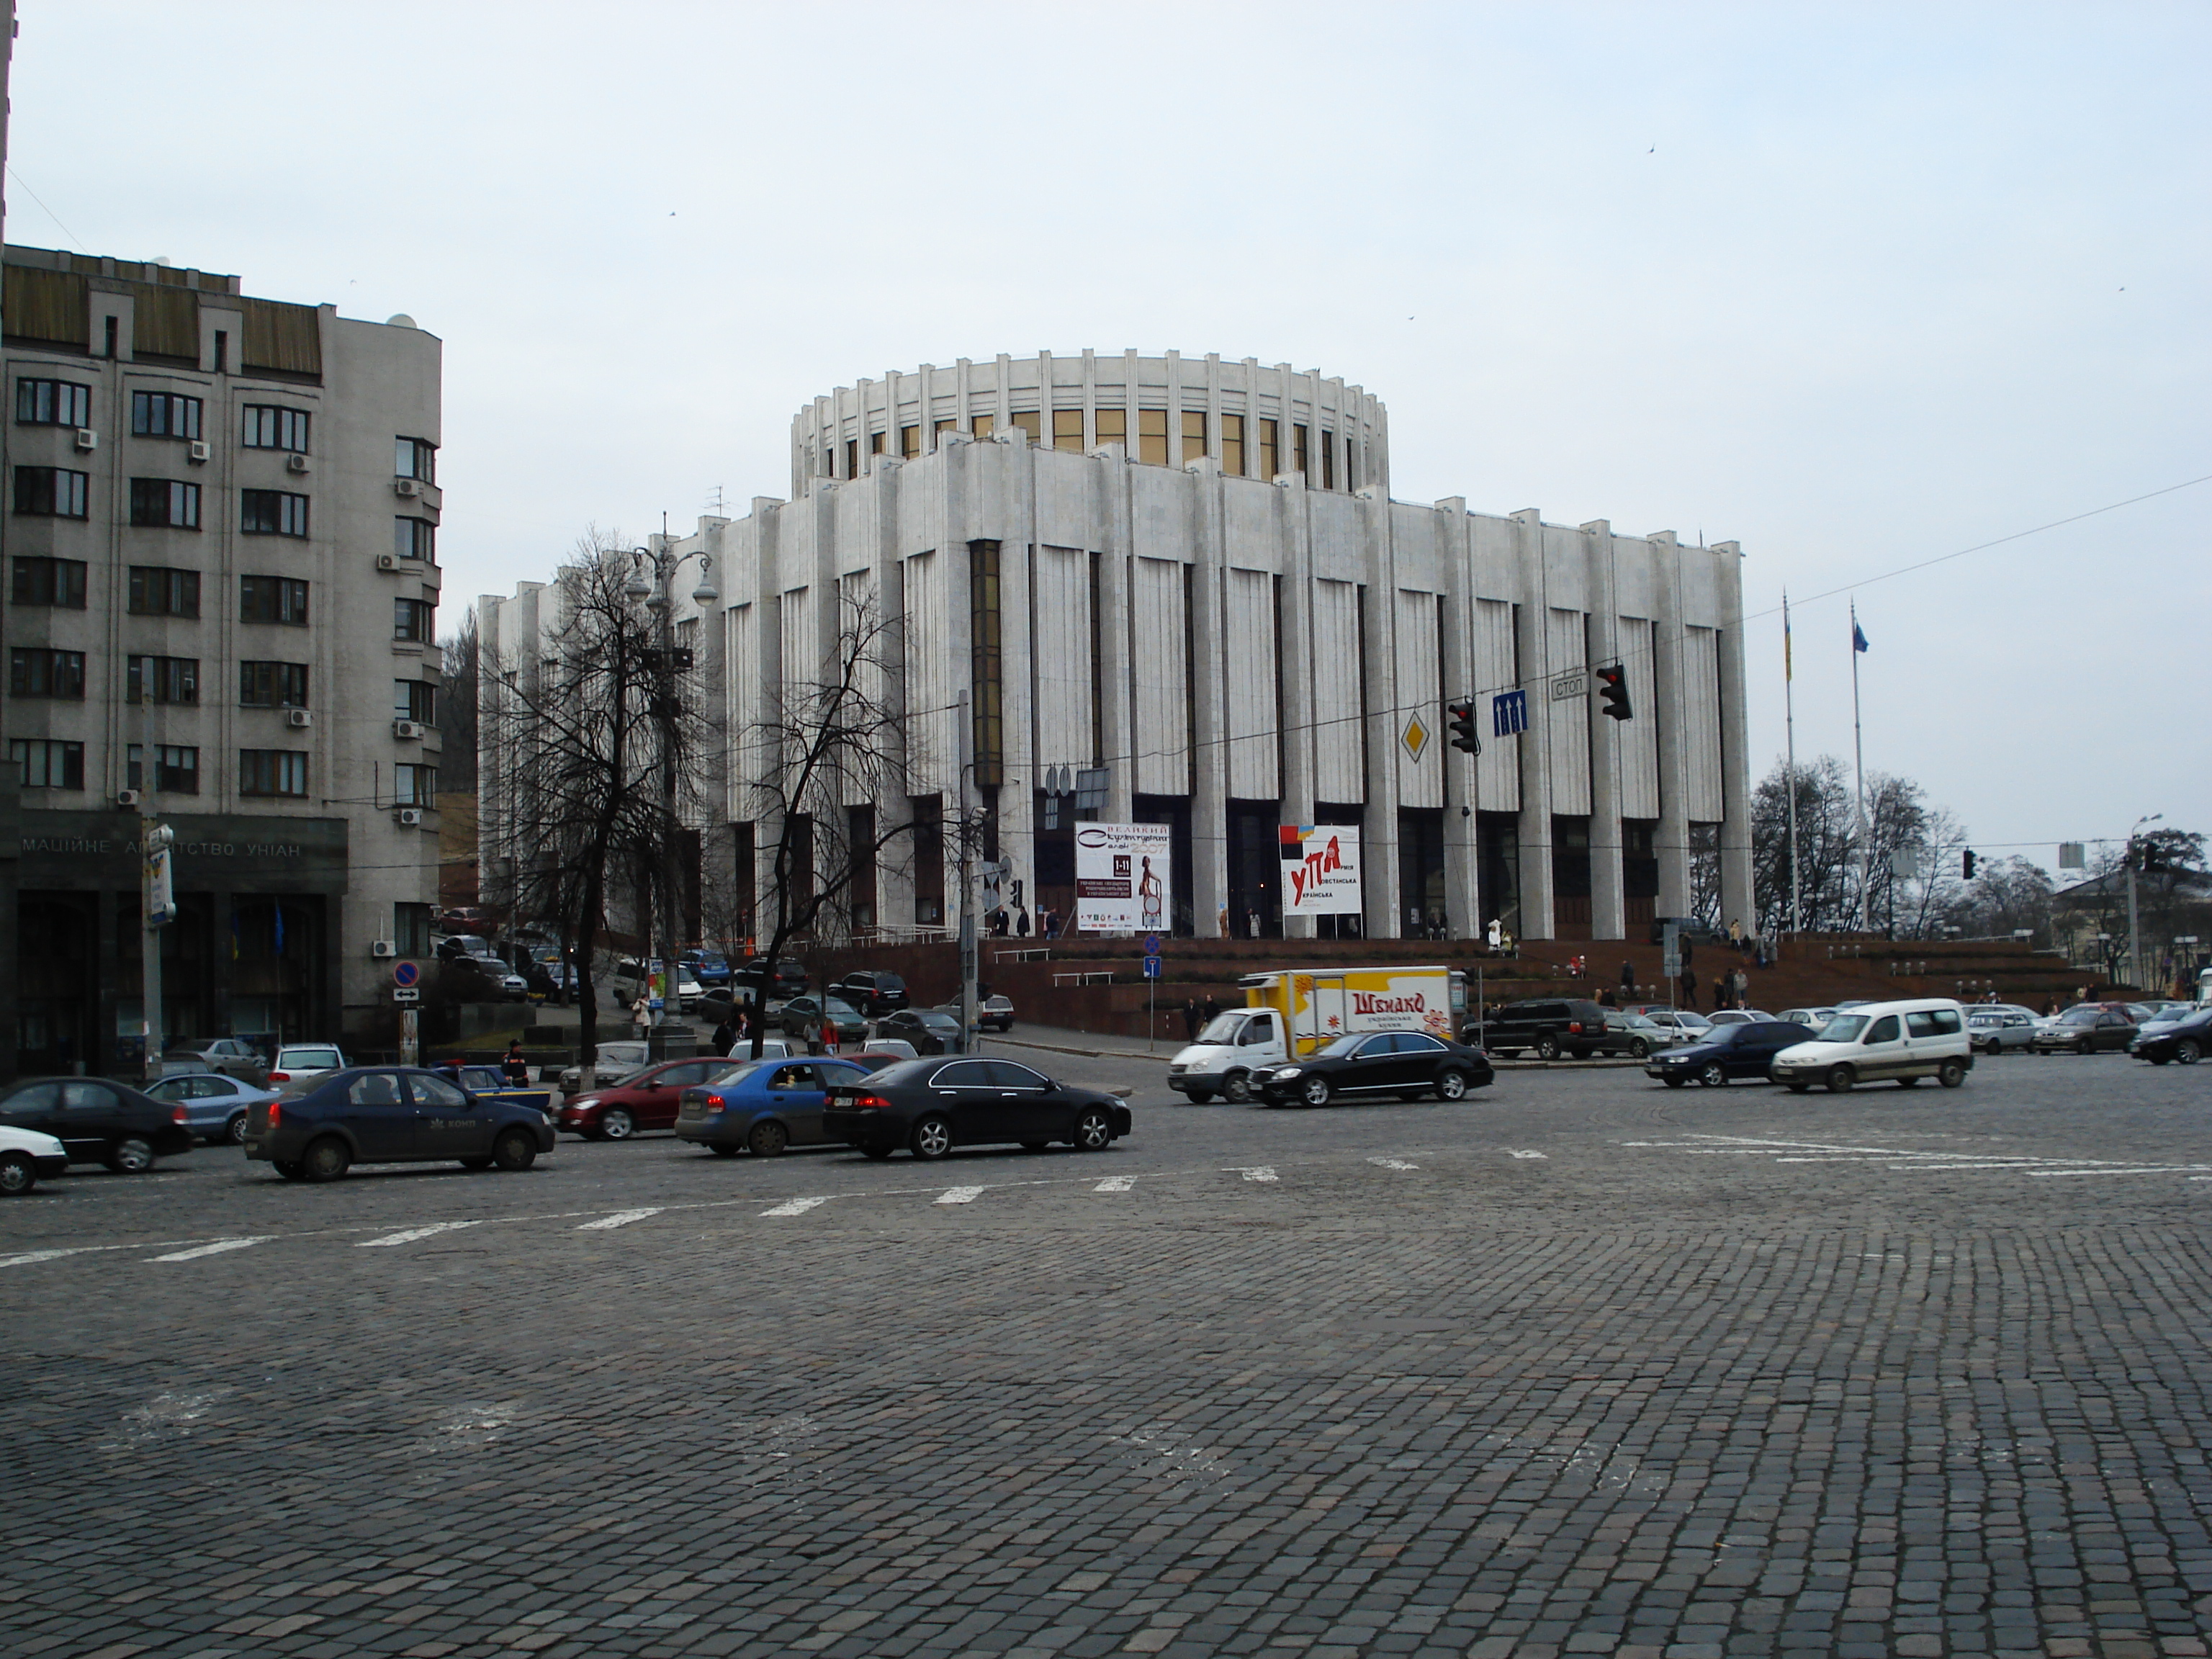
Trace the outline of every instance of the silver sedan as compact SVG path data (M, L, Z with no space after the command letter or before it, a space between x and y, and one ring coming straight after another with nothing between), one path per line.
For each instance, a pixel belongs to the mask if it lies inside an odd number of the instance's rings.
M278 1093L221 1073L208 1072L178 1074L164 1078L143 1090L151 1098L185 1108L187 1128L202 1140L242 1144L248 1110L252 1105L278 1099Z
M1987 1055L2027 1051L2040 1020L2028 1010L2021 1006L1983 1005L1966 1008L1967 1033L1971 1047L1977 1053Z

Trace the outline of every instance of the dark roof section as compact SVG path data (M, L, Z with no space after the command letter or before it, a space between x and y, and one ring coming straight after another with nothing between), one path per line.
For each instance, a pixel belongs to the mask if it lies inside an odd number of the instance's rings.
M197 362L200 357L198 307L202 295L220 296L244 315L243 337L238 343L240 369L319 382L322 375L319 307L242 296L237 276L10 245L6 247L4 286L0 286L0 331L9 337L87 350L90 349L90 296L94 291L128 294L134 299L134 353L155 361Z

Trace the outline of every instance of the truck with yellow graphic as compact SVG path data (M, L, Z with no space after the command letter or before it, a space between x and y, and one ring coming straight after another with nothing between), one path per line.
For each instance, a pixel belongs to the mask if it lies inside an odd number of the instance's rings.
M1246 975L1239 981L1247 1006L1219 1013L1170 1063L1168 1085L1197 1104L1218 1096L1239 1104L1255 1098L1248 1080L1252 1072L1305 1055L1347 1034L1395 1030L1420 1030L1446 1041L1455 1041L1468 1020L1467 975L1449 967L1377 964L1354 968L1302 969Z

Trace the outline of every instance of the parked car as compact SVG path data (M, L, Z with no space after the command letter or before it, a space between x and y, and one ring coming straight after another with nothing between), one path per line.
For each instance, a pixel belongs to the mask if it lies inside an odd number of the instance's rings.
M1662 1024L1647 1015L1609 1010L1606 1012L1603 1051L1609 1054L1625 1054L1634 1059L1645 1059L1653 1052L1674 1047L1691 1040L1690 1033L1684 1028Z
M1014 1025L1014 1007L1011 999L1000 993L978 999L976 1024L978 1030L1011 1031ZM957 998L937 1006L934 1011L957 1021L960 1012Z
M794 958L779 958L771 967L764 958L755 957L733 966L731 988L749 993L757 1006L805 994L810 981L802 964Z
M70 1163L100 1162L117 1173L136 1174L152 1169L157 1158L188 1153L195 1142L183 1103L156 1101L139 1091L108 1079L71 1077L23 1079L0 1090L0 1126L33 1131L61 1139Z
M842 1139L829 1136L824 1128L825 1089L832 1084L857 1082L869 1074L870 1068L834 1056L808 1060L763 1061L742 1066L714 1081L683 1090L674 1130L678 1139L703 1146L726 1158L744 1150L760 1157L775 1156L789 1146L843 1145Z
M349 1067L332 1073L304 1090L252 1108L243 1144L248 1159L268 1162L285 1179L326 1182L339 1179L355 1164L458 1160L465 1168L525 1171L556 1143L553 1129L540 1113L527 1107L477 1097L445 1079L420 1067Z
M1671 1008L1663 1005L1637 1005L1630 1010L1652 1020L1654 1024L1682 1034L1681 1041L1693 1041L1711 1028L1711 1021L1705 1016L1692 1010Z
M480 906L465 906L450 908L435 919L434 927L447 933L486 935L497 925L497 915L490 908Z
M585 1067L580 1065L565 1067L559 1075L559 1085L565 1094L587 1087L597 1088L612 1085L636 1073L649 1062L649 1046L645 1041L616 1040L599 1042L588 1085L585 1082Z
M186 1126L202 1140L241 1144L250 1107L277 1097L277 1091L253 1085L239 1079L208 1071L166 1077L147 1086L143 1092L150 1098L170 1105L181 1104L186 1115Z
M1582 1057L1598 1052L1603 1042L1606 1012L1597 1002L1580 999L1544 998L1507 1003L1492 1009L1474 1035L1479 1047L1495 1055L1510 1058L1532 1048L1540 1059L1549 1061L1565 1056Z
M1774 1017L1782 1022L1801 1024L1816 1034L1838 1010L1831 1006L1823 1007L1785 1009Z
M648 974L659 975L663 966L658 958L647 962L625 958L617 963L610 988L623 1004L632 1004L649 993ZM699 982L679 967L675 975L678 1012L690 1012L703 993Z
M908 986L900 975L886 970L859 970L849 973L829 988L830 993L844 1000L874 1018L910 1006Z
M726 1076L741 1064L724 1056L668 1060L644 1068L617 1084L577 1095L563 1102L556 1119L560 1130L592 1139L623 1140L644 1130L669 1129L676 1123L682 1090Z
M265 1081L271 1067L269 1058L242 1039L237 1037L176 1039L163 1045L163 1062L196 1060L208 1071L222 1073L258 1085Z
M526 983L528 996L540 1000L576 996L581 989L580 975L573 963L558 960L535 959L521 970Z
M1804 1042L1811 1034L1805 1026L1787 1021L1759 1020L1719 1024L1708 1030L1698 1041L1654 1055L1644 1068L1647 1075L1679 1089L1693 1080L1702 1086L1721 1086L1741 1079L1767 1081L1771 1063L1778 1053Z
M2212 1005L2184 1005L2173 1012L2175 1018L2151 1022L2138 1029L2129 1051L2137 1057L2160 1066L2173 1060L2184 1065L2196 1065L2212 1047Z
M267 1079L268 1085L291 1087L348 1066L351 1063L337 1047L327 1044L312 1043L281 1046L278 1049Z
M865 1072L874 1073L916 1057L910 1050L912 1046L901 1042L887 1045L876 1042L858 1054L844 1054L837 1057L859 1066Z
M2119 1005L2080 1004L2065 1011L2033 1033L2030 1048L2036 1054L2069 1053L2080 1054L2126 1050L2133 1041L2138 1022Z
M817 1040L825 1024L834 1021L840 1042L861 1042L867 1036L868 1022L860 1010L839 997L805 995L787 1000L775 1019L778 1027L788 1036L812 1041Z
M830 1085L823 1125L825 1133L881 1160L903 1146L922 1161L942 1158L956 1147L1012 1143L1038 1152L1054 1142L1068 1142L1079 1152L1101 1151L1132 1132L1132 1113L1121 1099L1094 1091L1066 1085L1016 1061L977 1057L917 1059L853 1082Z
M502 958L488 952L460 959L459 965L473 969L483 981L491 998L519 1001L526 998L529 990L528 980Z
M41 1132L0 1125L0 1196L21 1196L33 1191L39 1179L58 1177L65 1172L70 1160L64 1143L52 1135Z
M435 957L441 960L458 960L477 956L495 954L489 939L480 934L470 933L453 933L438 940L434 948Z
M889 1037L911 1043L923 1056L964 1053L966 1045L959 1018L934 1010L899 1009L876 1024L877 1038Z
M1754 1010L1724 1009L1717 1011L1709 1017L1709 1024L1716 1026L1739 1024L1776 1023L1778 1017L1763 1011Z
M550 1121L553 1115L555 1102L552 1089L543 1085L516 1085L509 1081L500 1066L466 1064L459 1068L459 1085L476 1098L516 1105L536 1110Z
M732 968L726 957L722 953L692 948L678 953L678 966L704 989L726 986L732 977Z
M781 1036L771 1037L764 1036L759 1042L760 1053L757 1055L753 1052L753 1039L741 1036L733 1042L726 1057L736 1060L752 1060L784 1059L804 1054L806 1051L805 1044L791 1038Z
M1975 1005L1964 1010L1970 1042L1976 1051L1990 1057L2011 1050L2025 1050L2030 1047L2039 1022L2031 1011L2013 1006Z
M1960 1087L1975 1060L1960 1004L1953 1000L1929 999L1868 1004L1837 1016L1815 1038L1780 1050L1769 1069L1771 1079L1802 1094L1818 1080L1832 1092L1844 1092L1862 1082L1894 1080L1902 1087L1914 1086L1924 1077L1934 1077L1945 1087Z
M1654 916L1649 926L1649 943L1653 945L1663 945L1666 927L1670 921L1675 925L1678 939L1686 939L1693 944L1726 944L1728 936L1723 929L1695 917L1666 917Z
M1388 1095L1409 1102L1430 1095L1449 1101L1462 1099L1470 1089L1492 1084L1495 1072L1482 1049L1414 1031L1353 1033L1336 1039L1310 1055L1254 1071L1249 1080L1254 1092L1270 1104L1299 1101L1310 1106L1322 1107L1339 1097L1374 1098Z

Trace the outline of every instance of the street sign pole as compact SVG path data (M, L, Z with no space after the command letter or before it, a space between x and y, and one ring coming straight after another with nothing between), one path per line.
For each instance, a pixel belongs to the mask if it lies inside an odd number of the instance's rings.
M1162 941L1158 934L1150 934L1145 939L1144 975L1147 983L1147 1054L1153 1051L1157 1023L1157 988L1160 975Z

